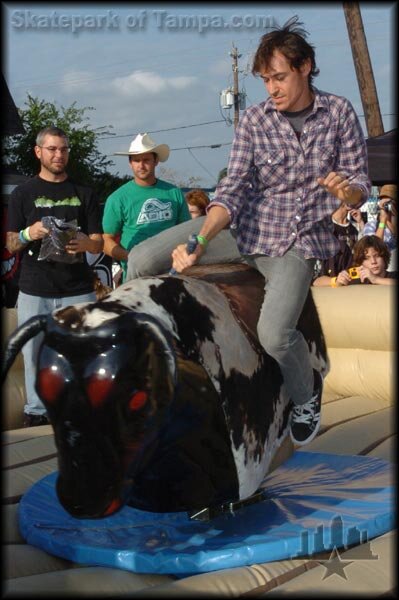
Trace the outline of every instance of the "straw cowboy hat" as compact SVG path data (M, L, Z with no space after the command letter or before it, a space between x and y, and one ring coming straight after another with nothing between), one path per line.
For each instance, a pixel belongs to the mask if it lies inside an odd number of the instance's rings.
M142 134L138 134L131 143L128 152L118 152L114 153L115 155L132 156L141 154L149 152L153 152L157 154L160 162L164 162L168 159L170 151L169 146L165 144L161 144L157 145L155 141L146 133Z

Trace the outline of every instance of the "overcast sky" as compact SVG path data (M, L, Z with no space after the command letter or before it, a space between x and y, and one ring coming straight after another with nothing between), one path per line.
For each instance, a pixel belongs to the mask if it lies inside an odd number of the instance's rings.
M234 43L239 53L239 87L246 95L246 105L261 102L266 96L263 83L251 74L251 59L266 28L282 24L297 13L309 34L308 41L314 45L320 74L314 81L317 88L347 97L353 104L366 134L365 123L344 14L341 2L232 4L196 3L180 4L100 3L80 4L3 2L2 6L4 47L3 71L16 105L23 108L27 94L68 107L75 101L78 107L90 106L96 109L87 113L91 127L107 126L112 135L99 143L99 150L114 160L113 173L130 174L127 157L112 157L114 152L127 150L136 133L150 132L157 143L167 143L173 151L164 166L174 171L183 181L191 175L200 178L199 186L213 186L220 170L226 166L234 130L232 123L233 111L220 108L220 92L233 85L231 50ZM376 83L385 132L396 126L393 77L395 72L396 2L359 3Z

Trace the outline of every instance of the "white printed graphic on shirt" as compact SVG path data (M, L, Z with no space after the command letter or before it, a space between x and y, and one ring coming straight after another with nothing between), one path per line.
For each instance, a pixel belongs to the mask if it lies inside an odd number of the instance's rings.
M171 220L173 216L172 205L170 201L164 203L156 198L152 198L146 200L143 205L137 220L137 224L151 223L155 222Z

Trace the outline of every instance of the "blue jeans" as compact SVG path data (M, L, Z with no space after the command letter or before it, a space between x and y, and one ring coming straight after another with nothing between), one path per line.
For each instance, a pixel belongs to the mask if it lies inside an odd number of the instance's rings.
M126 281L145 276L154 276L169 272L172 265L171 253L178 244L185 243L191 234L198 234L206 217L198 217L172 227L138 244L131 249L128 257ZM223 229L208 245L206 251L201 257L198 263L202 265L221 263L240 263L244 262L238 250L234 236L229 229Z
M96 300L96 296L94 292L93 293L71 297L57 298L45 298L34 296L19 292L17 303L18 319L18 325L21 325L30 318L42 314L47 314L51 313L57 309L80 303L91 302ZM24 410L25 413L37 415L46 415L46 410L35 390L36 369L37 358L40 345L43 338L43 333L41 333L25 344L22 351L24 359L25 383L27 401Z
M313 275L315 259L305 259L302 253L296 248L290 248L283 257L271 257L262 255L244 256L248 263L264 275L266 281L265 286L265 295L257 327L258 336L261 344L268 354L272 356L279 364L287 391L294 403L300 405L310 400L313 392L314 376L310 361L310 355L308 345L301 332L295 329L309 291Z
M226 228L212 239L198 264L237 263L245 261L264 275L266 280L264 300L258 324L258 333L260 342L264 348L278 363L281 369L286 388L294 403L302 404L310 400L313 390L313 371L311 366L308 346L302 335L296 328L297 323L312 282L315 259L307 259L295 248L291 248L283 257L270 257L263 255L240 256L233 233ZM200 217L173 227L133 247L129 254L128 261L127 280L143 276L150 276L168 272L171 266L171 253L176 246L188 239L191 233L198 234L206 217Z

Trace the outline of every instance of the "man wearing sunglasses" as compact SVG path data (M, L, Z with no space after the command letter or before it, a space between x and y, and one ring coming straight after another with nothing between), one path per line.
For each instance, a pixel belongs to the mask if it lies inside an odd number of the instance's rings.
M72 181L66 171L69 155L68 137L62 129L52 126L41 130L37 136L34 151L40 163L40 171L36 176L14 189L9 202L6 246L10 253L21 252L21 266L17 305L19 326L34 315L50 313L61 307L95 300L93 272L86 260L86 252L97 254L103 250L101 212L98 201L90 188ZM25 345L23 352L24 356L26 397L24 425L28 427L48 423L45 409L35 390L36 358L42 336L37 336L34 340ZM73 224L72 230L78 231L59 254L53 253L50 259L41 259L42 240L48 242L51 231L41 222L44 217L53 217L57 223Z

